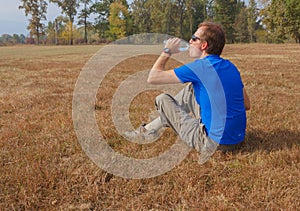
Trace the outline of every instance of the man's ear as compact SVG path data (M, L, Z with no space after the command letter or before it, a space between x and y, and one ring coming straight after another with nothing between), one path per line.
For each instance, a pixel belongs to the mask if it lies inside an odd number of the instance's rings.
M201 41L201 50L203 51L207 49L208 47L208 42L207 41L203 41L202 43Z

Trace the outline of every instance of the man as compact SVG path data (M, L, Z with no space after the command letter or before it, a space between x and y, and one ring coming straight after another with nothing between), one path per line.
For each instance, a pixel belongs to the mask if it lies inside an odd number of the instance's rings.
M250 101L243 84L238 70L231 62L220 57L225 45L225 37L224 32L218 24L210 22L204 22L199 25L198 29L189 41L190 46L189 53L190 57L198 58L193 62L171 70L165 70L165 66L171 55L179 52L179 47L180 39L174 38L168 40L163 51L153 66L148 77L148 83L153 84L166 84L189 83L186 87L174 97L167 94L161 94L156 99L156 106L159 113L160 117L134 131L125 133L126 138L138 138L150 140L157 138L157 131L163 127L171 127L179 136L184 141L191 147L195 148L200 153L199 164L206 162L219 146L226 146L233 147L244 141L246 126L246 110L250 110Z

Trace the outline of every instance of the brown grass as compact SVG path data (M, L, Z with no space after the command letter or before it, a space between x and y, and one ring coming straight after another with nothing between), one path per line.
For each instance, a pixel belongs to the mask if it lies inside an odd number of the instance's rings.
M24 46L0 47L0 210L157 210L297 210L300 206L300 137L299 109L300 103L300 45L284 45L246 44L244 45L227 45L223 56L232 60L240 70L252 102L252 109L248 113L248 124L247 135L244 146L238 151L231 153L217 152L209 162L202 166L197 164L197 153L193 150L181 164L166 174L150 179L133 180L120 178L105 172L92 163L82 150L74 132L72 118L72 96L77 77L85 63L101 46L32 47ZM148 69L155 60L155 56L142 56L122 62L110 72L102 83L97 96L96 113L99 128L107 141L115 150L134 157L143 158L151 157L165 151L174 143L175 137L172 131L166 131L165 137L152 144L144 146L129 143L119 136L113 126L110 111L111 97L118 85L130 74L136 71ZM153 99L158 92L147 92L147 97L139 96L131 104L131 120L135 126L148 119L149 114L153 108Z

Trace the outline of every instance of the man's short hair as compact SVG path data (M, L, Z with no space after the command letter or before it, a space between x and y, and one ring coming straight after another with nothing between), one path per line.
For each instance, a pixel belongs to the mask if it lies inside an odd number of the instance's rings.
M203 40L207 41L208 45L208 49L205 51L209 54L221 55L222 52L225 45L225 35L224 31L220 25L216 23L210 22L202 22L204 23L200 23L198 27L202 27L204 28L203 33L200 38Z

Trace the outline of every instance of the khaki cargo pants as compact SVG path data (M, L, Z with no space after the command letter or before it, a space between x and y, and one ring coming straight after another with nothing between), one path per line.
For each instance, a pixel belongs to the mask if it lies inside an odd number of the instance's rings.
M195 148L200 154L199 159L199 163L202 164L206 162L214 153L218 149L226 148L230 149L234 146L221 145L210 139L207 134L205 129L205 125L201 121L200 110L199 106L196 101L194 96L194 92L192 84L189 84L174 97L168 94L162 94L156 97L156 106L160 116L162 124L166 127L170 127L177 133L179 137L191 147Z

